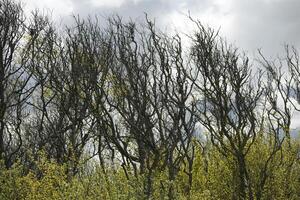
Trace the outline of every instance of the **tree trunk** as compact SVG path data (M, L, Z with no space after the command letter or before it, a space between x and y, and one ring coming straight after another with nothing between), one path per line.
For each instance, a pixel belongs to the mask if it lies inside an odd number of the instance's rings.
M0 58L0 160L3 160L4 158L5 149L4 144L4 133L5 125L4 118L6 107L5 103L4 90L4 82L3 84L4 78L4 66L2 54L3 53L1 49ZM2 49L1 46L0 48Z
M242 200L246 199L253 200L253 195L251 186L249 184L250 182L246 166L245 157L245 155L241 154L239 154L237 158L238 164L238 179L239 179L237 192L238 194L238 199ZM248 193L247 195L247 191L248 189Z

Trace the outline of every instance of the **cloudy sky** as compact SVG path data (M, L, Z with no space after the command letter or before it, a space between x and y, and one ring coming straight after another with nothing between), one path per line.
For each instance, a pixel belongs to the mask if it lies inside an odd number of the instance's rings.
M37 8L51 12L55 20L67 22L72 14L79 14L83 16L98 14L104 16L117 13L124 17L140 20L144 17L144 12L148 13L151 18L156 20L156 22L160 27L168 30L176 28L179 30L187 31L191 30L186 15L190 12L193 17L198 19L205 24L215 28L220 28L220 34L229 41L252 55L259 48L263 49L263 52L269 56L275 56L282 53L284 44L291 44L300 48L300 0L23 0L26 6L27 11Z
M22 2L26 5L25 9L27 13L37 8L47 12L51 11L54 19L58 22L69 23L71 18L72 14L79 14L82 16L93 15L108 16L116 13L124 17L142 21L145 11L151 19L155 19L156 23L161 29L172 30L177 29L178 31L187 32L191 31L190 23L186 16L190 12L194 19L198 19L204 24L220 30L220 34L230 42L248 53L248 55L255 55L258 48L262 49L265 55L274 58L278 55L282 55L284 43L293 45L300 50L300 0L184 0L85 0L23 0ZM300 127L300 115L298 112L293 121L293 127Z

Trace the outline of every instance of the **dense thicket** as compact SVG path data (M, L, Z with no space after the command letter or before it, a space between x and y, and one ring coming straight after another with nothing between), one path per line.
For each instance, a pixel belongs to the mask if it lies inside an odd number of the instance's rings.
M50 18L36 12L29 16L25 16L21 5L9 0L0 0L0 162L0 199L300 199L300 185L299 140L291 130L291 121L294 112L299 111L300 91L300 74L299 57L296 49L287 46L285 58L274 61L268 60L260 53L259 61L250 59L241 51L225 42L215 31L202 25L198 20L188 19L195 27L194 32L183 36L176 34L172 35L159 31L153 22L146 16L143 25L115 16L102 21L98 19L74 17L74 24L62 29L53 24ZM189 40L187 49L182 42L182 36Z

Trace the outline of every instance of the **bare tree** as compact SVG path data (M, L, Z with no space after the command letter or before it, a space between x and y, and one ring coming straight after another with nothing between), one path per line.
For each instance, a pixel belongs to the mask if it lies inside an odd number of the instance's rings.
M298 103L299 97L299 57L297 52L294 47L285 46L286 54L285 58L279 58L274 61L267 60L260 51L260 52L262 66L266 69L267 74L266 95L265 93L266 101L266 119L268 127L268 132L273 136L272 140L273 147L265 165L262 169L261 178L261 183L258 190L257 198L260 199L262 195L265 182L267 181L268 176L268 172L274 168L271 163L277 153L280 152L285 141L287 142L289 151L293 154L292 159L287 163L280 162L278 167L287 168L286 175L288 178L291 174L292 169L297 159L297 149L292 149L291 140L291 122L294 110L299 111ZM288 180L284 186L287 196L289 196L291 190ZM286 155L281 154L281 161Z
M251 74L250 66L248 58L239 54L237 50L218 38L218 34L210 29L206 29L198 22L194 20L199 30L192 36L193 44L191 51L191 55L195 66L195 71L190 74L190 78L195 84L198 92L193 94L197 104L198 119L209 132L210 136L212 142L224 156L232 155L236 162L237 171L235 177L238 177L236 188L232 198L236 199L254 199L251 183L251 179L246 162L246 157L256 137L260 121L257 110L263 90L255 88L255 84L252 80L260 81L260 76L256 80Z
M34 38L30 38L26 41L24 38L25 34L29 31L25 23L25 17L20 4L6 0L0 1L0 35L1 33L0 42L0 120L0 159L4 159L6 167L8 167L12 164L15 157L22 145L23 123L26 116L26 102L36 87L36 84L30 82L33 75L33 72L30 66L28 66L29 59L28 55L30 51L22 46L34 42Z
M189 182L186 187L189 194L192 180L192 168L194 156L192 141L195 123L194 112L194 107L189 98L193 86L187 78L186 71L180 37L176 36L170 38L155 29L154 24L148 20L145 26L137 27L133 22L125 23L118 17L111 18L102 46L106 46L102 61L109 70L105 80L107 84L103 83L104 79L100 77L95 97L98 101L95 115L102 131L102 139L98 144L105 143L114 158L115 150L120 154L122 166L132 165L135 174L140 173L145 175L145 197L150 198L152 191L152 178L156 169L168 169L170 182L175 181L178 172L185 162L186 172L189 177ZM168 188L170 199L174 196L173 185ZM127 170L124 166L125 173L128 174Z

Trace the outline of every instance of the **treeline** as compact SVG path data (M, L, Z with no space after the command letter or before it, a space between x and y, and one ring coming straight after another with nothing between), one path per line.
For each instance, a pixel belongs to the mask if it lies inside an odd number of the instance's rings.
M187 34L189 48L183 47L182 36L178 34L170 35L159 30L151 20L146 16L143 24L125 21L120 17L114 16L105 20L94 18L83 19L74 16L74 24L64 28L55 26L50 18L35 12L30 16L25 16L21 4L8 0L0 0L0 160L2 160L0 194L1 199L279 199L300 199L300 187L299 139L291 135L291 120L294 112L299 111L300 91L300 72L298 51L287 45L284 58L272 61L265 58L260 51L259 59L253 60L242 52L222 39L216 32L190 17L189 21L195 26L194 32Z

